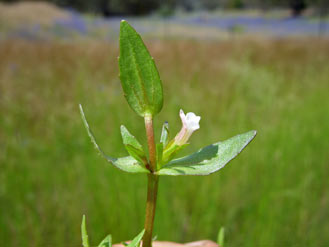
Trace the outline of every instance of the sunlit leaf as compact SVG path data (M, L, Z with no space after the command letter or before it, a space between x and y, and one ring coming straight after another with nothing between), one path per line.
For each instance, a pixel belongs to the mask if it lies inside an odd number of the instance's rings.
M89 247L89 243L88 236L87 232L86 225L85 215L84 214L82 220L81 229L82 241L83 247Z
M143 237L145 230L143 230L129 243L128 247L139 247L141 241Z
M220 247L224 247L224 243L225 231L224 227L221 227L218 233L217 239L217 243L219 246Z
M107 237L103 240L102 241L98 246L99 247L112 247L112 239L111 235L107 235L109 236L105 236Z
M229 139L225 141L216 143L203 148L196 152L190 155L177 159L171 161L163 166L164 167L157 172L158 175L207 175L217 171L222 168L230 161L238 155L250 142L256 135L256 131L253 130L243 134L238 135Z
M161 80L153 59L150 55L139 34L125 21L121 21L120 30L120 55L119 59L120 77L121 82L125 97L127 100L131 108L139 115L143 117L146 115L155 115L162 109L163 101L163 92Z

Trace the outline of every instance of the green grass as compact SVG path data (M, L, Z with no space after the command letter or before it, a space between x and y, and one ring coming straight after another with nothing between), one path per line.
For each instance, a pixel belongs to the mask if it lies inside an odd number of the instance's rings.
M180 41L147 43L157 63L164 84L165 102L163 110L156 120L156 132L158 139L162 122L168 119L173 136L180 130L179 108L201 115L201 129L194 134L185 153L191 152L203 146L252 129L258 129L258 136L235 160L218 173L205 177L161 177L155 228L158 239L183 242L201 239L216 239L219 227L225 226L225 246L276 246L317 247L329 245L329 153L329 99L329 56L328 41L306 40L207 42ZM0 44L0 246L66 247L81 246L80 229L82 215L86 214L89 237L92 243L98 242L110 232L116 242L129 239L138 234L143 226L146 195L146 176L126 174L110 166L97 154L89 140L79 115L78 104L82 104L99 143L108 154L115 156L126 156L118 128L123 124L145 144L143 120L131 111L123 96L118 76L117 46L112 44L84 42L78 44L62 43L30 43L15 41Z

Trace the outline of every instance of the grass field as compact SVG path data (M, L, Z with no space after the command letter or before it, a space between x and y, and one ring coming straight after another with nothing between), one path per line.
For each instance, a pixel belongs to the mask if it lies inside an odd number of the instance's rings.
M185 153L192 152L203 146L252 129L258 130L258 135L240 156L218 173L205 177L161 177L155 228L158 239L183 242L206 238L215 240L219 227L226 226L226 246L267 247L313 247L329 246L329 140L329 51L328 40L309 39L299 40L251 40L241 39L221 42L173 41L155 41L146 43L156 61L164 84L165 106L156 121L157 137L164 120L169 121L172 135L180 130L179 108L202 116L200 129L193 136ZM130 175L113 168L97 154L87 136L78 112L78 103L82 104L99 143L107 153L117 157L126 155L118 129L122 123L145 144L143 120L131 111L123 96L118 76L118 48L116 44L91 42L41 42L5 41L0 44L0 246L63 247L80 246L80 226L82 215L86 213L91 241L97 244L107 233L112 233L115 242L128 239L136 235L143 227L146 192L146 178L142 175Z

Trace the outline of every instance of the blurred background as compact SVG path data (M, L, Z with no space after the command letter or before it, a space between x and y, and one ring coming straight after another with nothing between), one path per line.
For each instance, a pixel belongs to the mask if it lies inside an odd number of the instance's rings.
M201 116L201 128L192 137L184 155L206 145L252 129L259 130L256 139L232 162L218 173L205 177L161 177L155 225L155 233L158 239L182 242L204 239L215 240L220 226L226 227L226 246L269 247L316 247L329 246L329 99L329 32L328 1L294 0L154 0L55 0L46 2L0 1L0 246L62 247L81 246L80 229L82 215L86 214L90 239L95 245L110 232L116 242L133 238L143 227L146 192L146 179L144 175L131 175L115 169L99 156L89 140L79 115L78 104L82 104L99 143L108 154L117 157L127 155L121 141L119 128L122 123L145 145L143 120L134 113L125 101L118 76L118 44L120 19L126 19L140 32L156 62L163 81L165 100L164 108L155 121L157 141L162 123L169 120L172 138L179 130L181 125L178 113L181 108L187 112L192 111Z

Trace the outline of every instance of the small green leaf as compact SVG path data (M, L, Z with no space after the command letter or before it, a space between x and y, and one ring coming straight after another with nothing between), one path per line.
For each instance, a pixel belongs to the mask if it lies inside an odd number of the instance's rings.
M169 126L168 122L165 122L162 127L162 131L161 135L160 142L163 143L163 147L165 148L168 143L169 137Z
M146 166L148 162L147 163L147 158L144 151L142 146L138 141L127 129L124 125L121 125L121 133L123 141L124 144L128 153L138 161L144 166Z
M143 230L129 243L128 247L139 247L141 241L143 237L145 230Z
M120 26L120 55L119 59L120 77L121 82L125 97L131 108L139 115L143 117L146 115L150 115L154 116L161 111L163 103L163 92L161 80L153 59L150 55L140 36L129 23L123 20Z
M141 153L140 150L134 148L133 146L129 145L125 145L125 147L128 153L134 158L142 165L146 167L148 163L147 159L144 153Z
M142 145L138 142L138 141L127 129L124 125L121 125L121 133L124 145L130 145L139 150L144 153Z
M102 241L98 246L99 247L112 247L112 239L111 235L107 235L109 236L105 236L107 237L103 240Z
M230 161L238 155L250 142L256 135L256 131L253 130L243 134L238 135L229 139L225 141L216 143L208 146L188 156L181 158L173 160L163 166L164 167L157 172L158 175L207 175L217 171L222 168Z
M163 143L157 143L156 146L156 157L157 169L158 171L161 167L162 163L163 147Z
M166 147L163 152L162 158L162 162L163 164L167 164L170 161L182 150L189 145L188 143L181 145L177 145L175 144L175 140L173 139Z
M113 158L109 156L107 156L99 146L96 141L92 131L89 126L84 114L83 109L81 105L79 105L80 109L81 116L88 134L91 140L95 147L98 151L100 155L104 158L110 163L114 165L116 167L124 171L134 173L149 173L149 170L148 170L142 166L141 166L137 160L130 156L119 158Z
M217 239L217 243L219 246L220 247L224 247L224 242L225 232L225 228L223 227L221 227L219 231Z
M86 225L85 215L83 215L81 227L82 241L83 247L89 247L89 243L88 236L87 232Z

